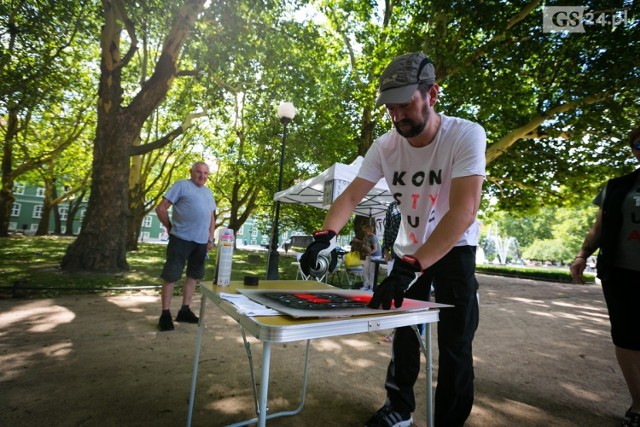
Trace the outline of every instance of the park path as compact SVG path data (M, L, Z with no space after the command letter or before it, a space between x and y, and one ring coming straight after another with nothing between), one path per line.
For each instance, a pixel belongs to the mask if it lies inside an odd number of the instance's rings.
M185 424L196 330L194 325L177 324L174 332L160 333L155 330L160 303L156 292L121 295L73 295L34 300L0 299L0 426L176 426ZM483 275L478 275L480 283L481 322L474 344L476 376L476 402L467 426L616 426L629 403L625 386L613 355L606 309L599 287L561 284ZM274 420L272 426L359 426L384 400L383 380L390 349L384 338L386 331L312 341L309 388L304 410L297 417ZM245 354L236 322L220 314L211 304L207 306L207 327L203 346L193 426L219 426L253 416L253 404ZM274 346L270 406L271 412L297 405L304 343ZM414 417L416 426L425 426L424 369L416 387L419 404ZM252 339L253 359L260 360L260 345ZM195 298L194 311L199 309L199 297Z

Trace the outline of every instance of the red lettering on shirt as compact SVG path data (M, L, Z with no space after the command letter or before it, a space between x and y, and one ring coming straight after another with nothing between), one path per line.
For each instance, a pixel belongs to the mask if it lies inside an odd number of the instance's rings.
M637 230L633 230L626 240L630 241L635 240L637 241L640 241L640 232Z
M412 209L414 209L414 211L417 207L417 203L420 197L420 195L418 194L413 194L411 195L412 203Z
M416 239L415 233L411 232L409 234L409 238L413 244L417 244L418 242L417 237Z

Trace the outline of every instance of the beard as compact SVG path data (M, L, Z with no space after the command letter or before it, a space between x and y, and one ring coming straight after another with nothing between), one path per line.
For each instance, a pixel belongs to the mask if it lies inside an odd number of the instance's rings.
M400 135L406 138L410 138L415 137L421 134L425 128L429 117L429 112L425 103L422 110L422 122L415 122L414 120L406 118L401 120L397 122L393 122L395 128ZM399 125L408 125L410 126L408 130L402 130Z

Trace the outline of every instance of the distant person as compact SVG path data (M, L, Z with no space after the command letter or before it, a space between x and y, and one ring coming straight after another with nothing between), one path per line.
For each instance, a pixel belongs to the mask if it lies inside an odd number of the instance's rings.
M181 278L186 263L186 277L183 287L182 305L176 317L177 322L198 323L198 318L189 307L198 281L204 277L207 254L214 244L215 218L216 204L211 190L205 186L209 175L209 166L203 162L195 162L190 171L191 178L178 181L169 189L156 209L157 216L169 233L169 242L167 246L166 260L161 275L164 281L161 292L162 310L158 325L159 331L170 331L174 329L170 307L175 283ZM173 213L170 221L168 211L173 205Z
M392 201L387 208L384 221L383 246L382 251L383 257L387 262L387 275L389 275L393 268L393 262L395 254L393 248L399 229L401 221L401 214L398 208L396 201Z
M638 302L640 302L640 167L634 172L609 180L593 201L600 208L595 222L589 231L570 269L573 280L577 283L585 284L583 275L589 258L599 248L597 259L597 275L601 280L603 293L607 305L611 327L611 334L617 360L631 396L631 405L625 414L621 426L626 427L640 427L640 318L638 314ZM633 156L640 162L640 127L630 133L629 142Z
M475 261L479 230L476 215L479 207L485 174L486 134L481 126L465 119L447 116L434 111L439 92L433 64L423 53L410 53L395 58L382 73L376 107L384 105L394 127L375 141L366 154L357 176L331 206L323 223L323 230L314 233L314 242L308 246L301 260L301 267L305 272L316 265L318 255L330 252L335 246L337 233L344 227L358 204L383 176L403 216L394 248L396 255L392 272L375 289L369 307L389 310L391 305L401 308L404 298L430 300L430 283L435 282L436 302L454 306L441 310L437 328L439 360L434 417L436 427L462 427L471 412L474 399L474 377L472 344L479 321L479 310L477 297L478 283L475 276ZM407 427L411 425L415 404L414 386L420 370L420 343L411 327L396 328L392 346L392 355L384 385L388 395L385 403L366 423L366 427ZM425 278L415 282L420 273Z
M371 290L375 287L374 278L376 265L372 261L381 258L382 254L378 238L374 231L374 226L368 224L363 227L364 236L363 240L366 246L370 247L370 252L365 258L363 273L364 275L364 283L363 290Z

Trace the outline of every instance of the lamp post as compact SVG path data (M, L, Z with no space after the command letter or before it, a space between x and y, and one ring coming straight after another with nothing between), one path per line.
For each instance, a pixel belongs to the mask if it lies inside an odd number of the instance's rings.
M278 245L279 225L280 202L276 201L275 210L275 216L270 245L270 249L267 267L267 280L279 280L279 275L278 267L279 261ZM296 112L292 103L288 102L281 102L278 108L278 115L283 126L283 132L281 146L281 152L279 168L279 175L277 191L280 192L282 189L283 173L283 167L285 155L285 147L287 131L287 125L291 122L294 117Z

